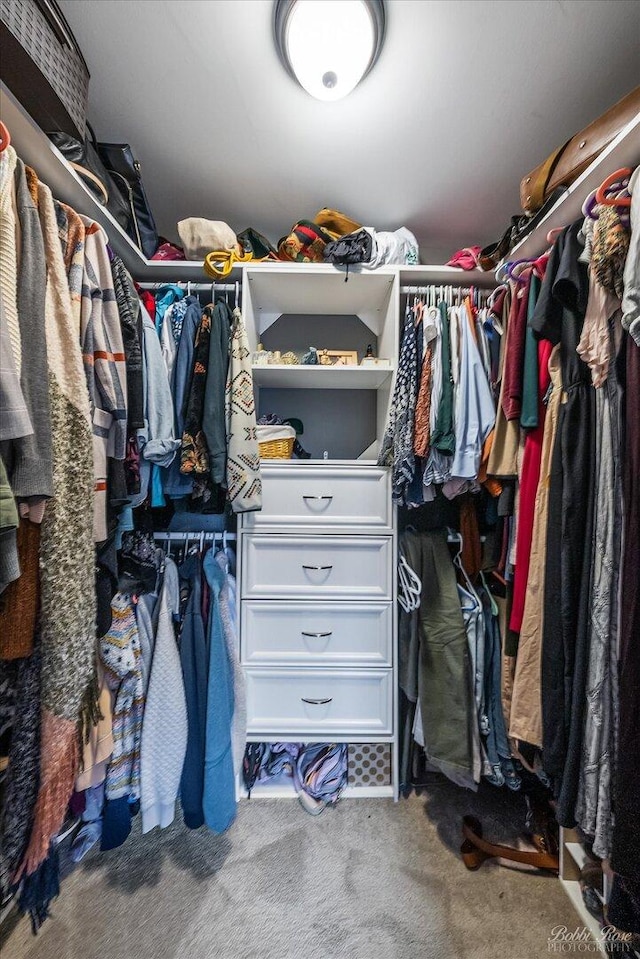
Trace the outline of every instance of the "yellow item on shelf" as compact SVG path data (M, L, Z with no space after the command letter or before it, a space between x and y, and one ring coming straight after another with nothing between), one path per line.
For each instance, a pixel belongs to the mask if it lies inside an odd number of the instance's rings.
M204 271L214 279L227 277L231 272L236 263L240 264L249 262L254 259L252 253L243 251L239 253L235 250L217 250L207 254L204 261Z

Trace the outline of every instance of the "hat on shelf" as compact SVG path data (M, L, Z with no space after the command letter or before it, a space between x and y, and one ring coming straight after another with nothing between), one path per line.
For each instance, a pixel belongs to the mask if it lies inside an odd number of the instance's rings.
M213 221L198 217L190 217L178 222L177 229L184 248L185 257L189 260L203 260L207 254L213 251L239 251L238 239L235 233L225 221Z

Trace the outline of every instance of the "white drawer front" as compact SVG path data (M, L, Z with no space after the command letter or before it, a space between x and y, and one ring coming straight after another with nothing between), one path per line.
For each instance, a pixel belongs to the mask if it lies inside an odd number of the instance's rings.
M364 735L390 735L392 731L392 672L388 670L326 670L322 669L278 671L269 669L248 667L245 671L247 686L247 718L249 735L263 734L302 737L306 734L325 735L329 742L333 736Z
M388 599L392 599L392 538L323 536L319 537L298 537L251 534L243 537L243 596L270 599L285 598Z
M245 514L243 522L247 528L259 528L279 525L340 526L367 526L390 527L392 523L389 471L372 467L317 467L304 465L299 468L275 467L262 467L263 506L261 511Z
M246 601L242 604L241 640L242 662L250 665L319 666L390 666L392 662L393 609L391 603L317 603Z

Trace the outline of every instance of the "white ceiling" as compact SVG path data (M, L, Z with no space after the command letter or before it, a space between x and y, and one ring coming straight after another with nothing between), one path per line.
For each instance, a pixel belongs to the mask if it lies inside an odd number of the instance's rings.
M407 225L419 238L422 262L442 262L459 246L496 240L518 209L518 181L554 148L601 113L640 82L640 4L635 0L387 0L387 36L378 64L358 88L344 100L330 104L312 99L288 77L277 58L271 36L272 0L61 0L62 9L79 41L91 71L89 115L100 139L130 142L142 164L145 185L162 234L175 239L175 221L194 215L226 220L238 231L251 224L276 242L298 218L311 218L323 205L340 209L362 222L385 230Z

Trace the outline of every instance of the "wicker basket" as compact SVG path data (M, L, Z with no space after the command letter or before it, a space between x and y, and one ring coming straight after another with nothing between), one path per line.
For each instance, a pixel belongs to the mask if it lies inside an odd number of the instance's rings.
M261 459L290 459L292 454L295 438L288 438L268 441L259 444L259 453Z

